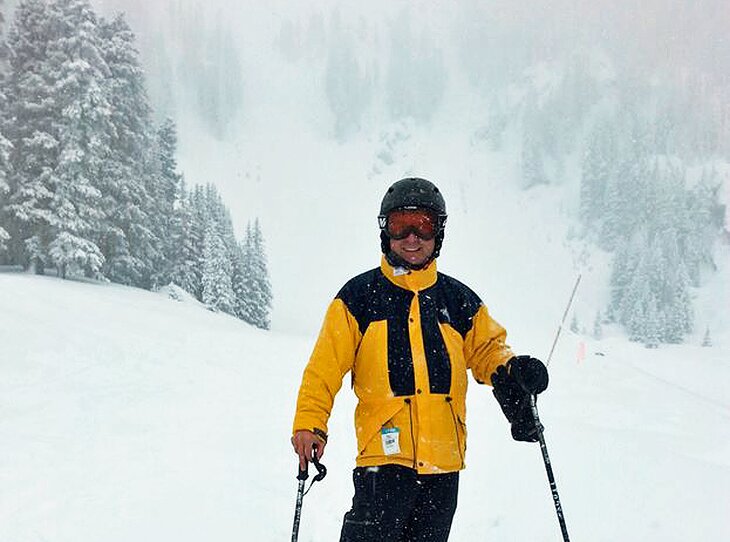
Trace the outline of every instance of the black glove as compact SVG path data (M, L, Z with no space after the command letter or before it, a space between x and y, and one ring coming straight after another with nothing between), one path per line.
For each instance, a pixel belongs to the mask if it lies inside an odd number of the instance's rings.
M529 356L518 356L510 359L506 365L499 366L491 378L494 394L501 408L511 425L511 432L514 439L520 441L534 442L538 440L538 432L542 430L542 426L538 428L530 406L531 396L542 392L547 388L548 380L547 370L542 362Z
M507 364L508 368L510 374L525 391L530 394L536 395L542 392L547 388L549 379L547 370L544 364L538 359L528 356L518 356L510 359Z

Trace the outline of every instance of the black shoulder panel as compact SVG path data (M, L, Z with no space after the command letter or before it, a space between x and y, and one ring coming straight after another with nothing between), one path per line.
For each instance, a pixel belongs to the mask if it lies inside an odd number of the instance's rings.
M387 321L388 359L389 380L391 388L396 396L412 395L415 391L415 380L409 334L409 315L410 305L414 294L407 290L397 287L385 277L380 269L376 268L349 280L336 296L343 301L357 322L361 333L364 335L369 325L377 321Z
M406 322L413 293L396 286L385 277L378 267L353 278L345 284L336 297L342 300L358 323L360 331L363 335L370 323L375 321L388 320L401 316Z
M438 322L447 323L464 337L472 327L474 317L483 303L478 295L465 285L452 277L439 273L436 284L424 292L433 298L436 306Z
M349 311L355 318L357 322L361 333L364 333L367 326L373 319L368 317L371 308L369 302L371 298L368 292L373 292L377 289L378 275L378 268L363 273L349 280L340 290L335 297L342 300L347 307Z

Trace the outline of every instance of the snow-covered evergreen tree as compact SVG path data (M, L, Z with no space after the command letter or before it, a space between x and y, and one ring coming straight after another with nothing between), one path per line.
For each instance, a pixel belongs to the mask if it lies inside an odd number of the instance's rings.
M7 219L5 215L5 202L9 189L8 178L10 174L10 155L11 145L8 139L4 135L5 127L4 123L0 123L0 254L6 250L6 244L10 239L10 235L3 225L7 223ZM7 119L7 103L4 90L5 78L5 63L7 59L7 49L3 38L4 32L3 2L0 0L0 119Z
M244 287L245 302L242 303L243 319L248 322L262 329L270 329L270 314L273 298L268 273L268 267L263 236L258 218L253 223L248 225L243 249L245 286Z
M660 237L665 265L659 278L657 286L662 304L660 308L664 317L664 323L661 336L663 342L674 343L680 343L686 334L693 329L693 314L689 292L690 282L683 259L678 249L676 232L672 230L663 231Z
M610 123L604 121L595 128L589 137L582 163L582 170L580 190L580 217L584 225L590 229L601 221L604 212L606 188L610 185L611 180L617 160L615 144L615 136Z
M571 322L569 328L571 332L575 333L579 333L579 325L577 317L578 316L574 313L572 317Z
M58 96L50 73L48 49L52 36L51 11L44 0L24 0L16 7L14 20L8 34L9 70L5 85L6 103L3 129L12 146L10 150L10 170L8 193L2 213L7 220L7 230L11 237L8 248L8 261L42 273L47 260L47 248L50 236L50 202L53 192L51 177L58 163L59 141L57 116L59 111Z
M200 291L200 275L199 271L202 254L196 252L194 239L195 235L195 228L193 210L184 184L181 180L180 193L180 199L174 210L174 214L169 233L167 246L172 249L170 263L169 281L179 286L193 295Z
M231 262L225 247L218 224L214 218L210 217L205 228L202 281L202 297L201 301L213 310L234 314L235 300L231 278L232 274Z
M195 258L193 265L195 291L191 292L200 300L202 297L202 277L205 228L208 219L206 199L204 190L201 185L195 185L188 195L188 207L190 211L190 220L188 233L190 245Z
M58 101L55 120L58 127L58 149L57 162L49 178L51 193L48 209L50 226L48 245L50 259L61 276L67 275L69 262L84 262L76 271L82 271L88 275L95 275L100 271L104 258L96 242L103 228L106 219L102 205L102 181L106 162L112 154L111 139L113 128L111 117L112 105L106 92L106 83L110 73L103 54L98 20L88 0L56 0L50 5L52 32L47 51L48 61L45 66L44 76L51 84Z
M7 243L10 239L10 234L3 226L6 220L4 209L5 205L5 199L10 188L6 180L8 173L8 168L10 149L10 143L0 133L0 254L7 250Z
M534 91L528 95L522 121L522 142L520 162L520 182L522 188L527 189L542 184L547 184L549 180L545 170L544 154L545 148L542 133L545 127L542 123L541 112L537 104L538 97Z
M154 149L154 173L151 177L152 184L150 190L152 197L147 207L151 213L150 228L156 240L155 246L157 250L153 258L155 263L152 281L154 286L166 284L172 280L172 275L184 272L179 268L188 266L190 254L184 254L186 248L183 238L185 212L182 208L185 200L182 177L178 171L176 155L177 151L177 129L172 119L167 118L157 128Z
M109 70L105 91L112 106L111 117L112 132L110 142L112 153L105 162L99 182L103 193L103 206L106 217L99 243L106 258L104 273L111 281L140 286L149 286L149 278L160 259L154 257L159 251L159 238L151 227L152 215L157 216L157 211L151 207L152 160L150 154L152 143L150 135L151 123L151 111L145 90L144 77L134 43L134 35L121 14L110 21L100 21L100 29L102 53Z
M601 312L597 310L593 325L593 330L592 334L594 339L599 340L603 339L603 326Z
M644 344L646 348L657 348L661 339L661 328L660 317L657 306L656 298L651 295L645 303L644 316L645 320L641 326L641 330L639 338Z
M708 326L704 335L701 346L705 347L709 347L713 346L712 338L711 338L709 325Z
M7 91L7 102L0 96L0 213L0 248L8 245L3 262L18 263L41 272L51 264L63 278L70 274L101 275L116 282L151 288L174 281L215 309L237 314L232 281L242 282L243 259L229 213L213 185L187 193L176 163L177 140L174 122L168 119L154 128L133 33L121 15L110 21L98 18L87 0L22 0L9 38L10 61L7 81L0 89ZM7 129L9 142L1 137Z

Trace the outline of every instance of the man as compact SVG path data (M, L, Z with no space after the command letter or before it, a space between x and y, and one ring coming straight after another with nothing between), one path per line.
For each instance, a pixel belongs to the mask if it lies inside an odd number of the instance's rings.
M463 469L466 445L465 402L468 368L479 383L490 383L517 440L536 441L538 429L529 406L530 396L544 391L548 382L547 370L541 361L525 356L515 357L505 342L506 332L492 317L476 294L455 279L437 272L436 263L443 241L447 215L445 201L437 187L423 178L405 178L392 185L383 198L379 218L383 256L379 267L347 281L328 308L323 327L302 379L291 440L303 470L314 455L321 458L327 442L327 421L346 372L351 372L354 391L359 400L355 415L358 454L353 475L355 493L351 510L345 514L340 542L371 541L386 542L447 541L456 504L459 471Z

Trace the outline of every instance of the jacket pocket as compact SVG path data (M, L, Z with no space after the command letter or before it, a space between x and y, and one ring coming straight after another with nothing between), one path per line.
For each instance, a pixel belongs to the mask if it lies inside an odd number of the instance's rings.
M359 404L356 413L356 430L358 446L358 458L377 457L407 459L412 462L413 456L413 443L414 435L412 425L412 411L407 398L398 397L389 400L385 403L371 404ZM396 454L386 455L383 447L380 432L384 428L397 428L399 432L399 444L400 452Z
M419 429L425 442L429 445L423 449L419 448L419 457L441 471L451 472L464 468L464 459L466 440L466 431L464 423L464 410L463 403L454 400L449 396L436 395L424 398L428 400L420 404L421 412L428 418L428 423Z

